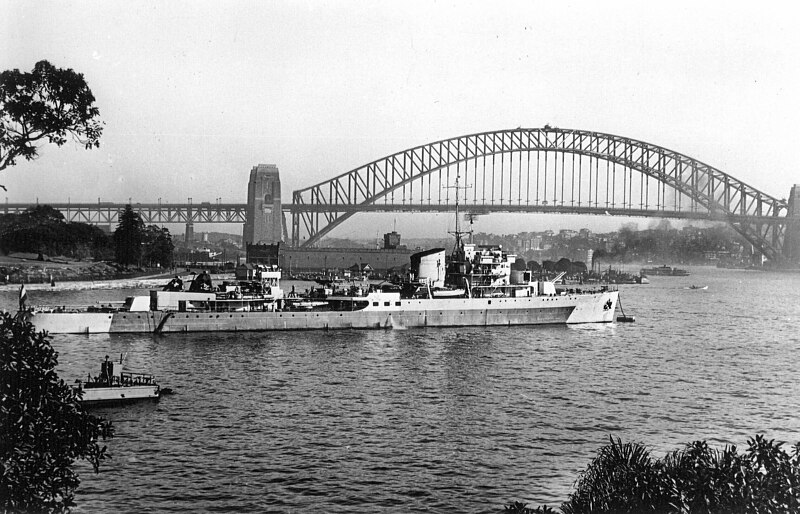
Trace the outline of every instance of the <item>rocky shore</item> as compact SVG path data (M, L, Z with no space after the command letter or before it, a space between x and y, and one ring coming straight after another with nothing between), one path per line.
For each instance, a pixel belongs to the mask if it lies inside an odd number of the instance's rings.
M24 283L29 284L71 281L106 280L133 278L147 274L152 274L153 270L136 269L130 270L109 263L98 262L71 261L56 259L45 259L18 257L0 257L0 283Z

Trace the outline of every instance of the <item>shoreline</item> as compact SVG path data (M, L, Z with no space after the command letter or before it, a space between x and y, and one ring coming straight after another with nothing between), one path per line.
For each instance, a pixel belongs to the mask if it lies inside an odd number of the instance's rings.
M148 269L126 270L103 261L97 262L50 260L38 260L15 257L0 257L0 285L16 285L25 284L27 288L35 285L51 287L51 283L74 282L95 282L100 281L166 278L176 274L178 269Z
M58 281L54 287L49 282L31 283L25 283L26 291L49 291L53 292L68 291L95 290L134 289L159 289L166 285L168 281L174 274L167 273L165 274L152 274L136 276L124 276L120 278L87 279L73 280ZM19 290L21 283L10 283L0 283L0 292L15 292ZM233 273L225 274L211 274L213 281L233 280Z

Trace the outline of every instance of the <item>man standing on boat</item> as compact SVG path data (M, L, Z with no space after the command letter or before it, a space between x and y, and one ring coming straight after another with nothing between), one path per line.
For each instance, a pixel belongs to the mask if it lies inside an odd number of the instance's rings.
M19 293L19 310L24 312L25 308L25 304L27 300L27 294L26 289L24 283L23 283L20 288Z
M101 365L101 374L100 381L105 383L110 386L112 385L113 375L113 362L109 360L109 355L105 355L105 361Z

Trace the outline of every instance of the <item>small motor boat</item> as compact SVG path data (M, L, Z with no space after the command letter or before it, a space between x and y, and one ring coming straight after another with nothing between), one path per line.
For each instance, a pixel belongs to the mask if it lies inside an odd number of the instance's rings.
M164 393L152 375L143 373L129 372L123 370L123 357L120 355L120 361L116 366L106 357L106 361L102 363L100 376L93 378L89 376L85 381L77 380L73 388L81 394L81 401L84 406L91 406L118 405L143 400L157 400Z

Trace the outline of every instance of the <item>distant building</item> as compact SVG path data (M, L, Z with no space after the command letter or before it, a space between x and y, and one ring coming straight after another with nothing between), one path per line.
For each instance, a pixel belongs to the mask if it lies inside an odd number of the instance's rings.
M392 249L356 248L297 248L286 246L280 246L280 264L281 269L290 273L326 270L348 270L354 263L369 264L374 271L382 272L408 264L413 250L404 247Z

